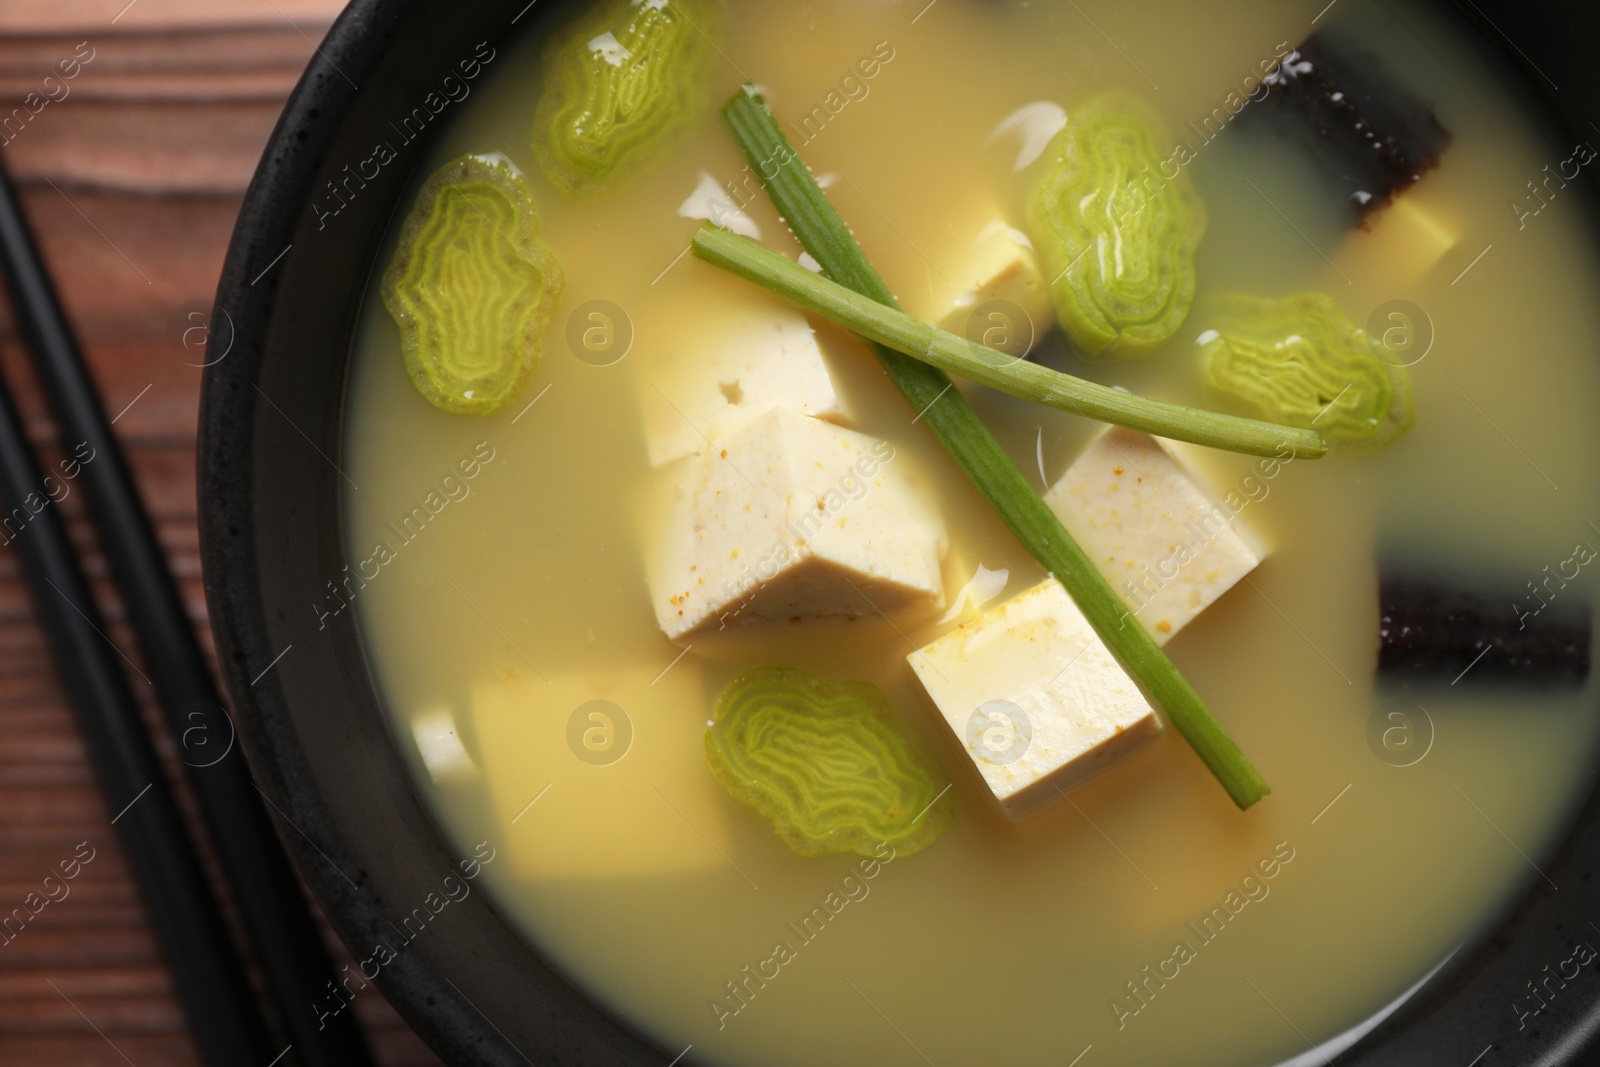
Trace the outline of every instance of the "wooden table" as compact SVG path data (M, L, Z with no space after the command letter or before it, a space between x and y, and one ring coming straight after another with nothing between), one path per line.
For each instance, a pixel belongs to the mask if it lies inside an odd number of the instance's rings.
M209 307L237 208L281 105L342 2L323 0L0 0L0 142L97 382L154 519L197 630L209 641L198 559L194 473L200 372L183 344L187 311ZM20 908L60 863L93 849L92 862L19 930L0 928L0 1063L10 1067L93 1065L186 1065L198 1062L100 793L10 547L0 549L0 917ZM52 464L58 456L55 430L19 345L9 309L0 308L0 372L17 393L31 437ZM355 1002L380 1063L397 1066L439 1063L373 988ZM119 648L138 654L86 517L80 493L60 502ZM134 684L191 824L199 825L172 743L146 685ZM73 79L45 81L60 61L84 58ZM350 959L329 933L339 965Z

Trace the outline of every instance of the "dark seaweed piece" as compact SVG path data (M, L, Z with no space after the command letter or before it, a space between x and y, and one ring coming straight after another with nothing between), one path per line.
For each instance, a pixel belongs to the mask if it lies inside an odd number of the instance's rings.
M1244 115L1267 122L1281 136L1302 144L1348 197L1356 222L1361 223L1435 166L1452 137L1439 122L1430 105L1399 84L1375 57L1320 32L1311 35L1262 81L1268 91L1259 106L1246 109Z
M1420 580L1384 576L1379 583L1381 649L1377 668L1380 680L1408 685L1476 686L1511 683L1530 685L1570 686L1582 684L1590 672L1592 612L1588 604L1548 604L1534 615L1517 595L1491 596Z

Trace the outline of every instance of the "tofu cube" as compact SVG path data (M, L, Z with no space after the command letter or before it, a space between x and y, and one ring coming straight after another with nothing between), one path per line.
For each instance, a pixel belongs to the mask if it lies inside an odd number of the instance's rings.
M1449 208L1428 202L1427 194L1419 188L1410 188L1366 220L1363 227L1352 232L1336 252L1334 260L1347 275L1380 281L1390 287L1410 284L1425 275L1459 242L1462 227Z
M758 294L756 300L735 302L717 312L711 325L698 320L691 337L669 342L648 357L649 363L636 379L650 465L660 466L698 451L709 441L729 435L777 406L786 407L801 414L842 422L848 419L815 334L804 315Z
M1265 553L1224 504L1217 501L1182 466L1167 444L1141 432L1113 426L1087 449L1045 495L1046 502L1156 641L1163 643L1262 562Z
M907 660L1005 813L1014 819L1029 815L1159 735L1161 724L1138 688L1125 674L1060 584L1050 578L910 654Z
M997 218L984 227L956 261L956 267L945 272L945 292L935 303L933 320L940 328L1019 357L1025 354L1055 323L1047 285L1027 236ZM990 301L1005 301L1020 310L1026 322L1004 308L993 308L974 323L973 314Z
M943 522L911 471L912 460L887 442L776 407L742 429L721 438L661 476L666 496L646 523L654 529L647 566L654 609L661 629L676 641L704 630L822 616L860 616L942 606L943 594L940 562L948 544Z
M433 707L416 715L411 720L412 732L420 757L432 780L437 783L449 780L477 778L478 768L461 741L452 710L448 707Z
M472 686L470 721L483 768L499 860L519 883L589 884L667 874L715 875L739 879L723 855L734 851L728 814L735 808L723 793L704 782L705 713L713 698L695 657L687 657L662 674L672 655L665 648L659 663L575 666L563 671L547 663L548 680L525 671L487 676Z

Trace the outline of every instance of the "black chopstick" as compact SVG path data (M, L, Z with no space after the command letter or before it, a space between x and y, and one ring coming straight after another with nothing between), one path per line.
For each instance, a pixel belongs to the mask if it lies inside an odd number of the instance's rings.
M4 168L0 164L0 262L18 321L55 415L62 441L94 449L94 461L83 464L79 478L88 499L90 514L175 736L211 744L213 749L185 753L191 779L247 933L291 1039L295 1056L307 1067L360 1067L372 1063L353 1012L318 1019L315 1004L325 997L335 975L298 882L251 777L146 512L99 401ZM246 1060L215 1061L233 1066ZM67 671L74 660L64 655Z
M53 645L61 678L76 711L115 823L202 1055L209 1065L267 1064L275 1050L222 915L189 840L120 662L84 579L4 383L0 381L0 502L8 509L3 520L22 561L37 613Z

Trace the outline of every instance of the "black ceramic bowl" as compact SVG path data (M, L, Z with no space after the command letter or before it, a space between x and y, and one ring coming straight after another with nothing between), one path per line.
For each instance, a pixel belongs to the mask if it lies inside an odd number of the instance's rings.
M359 959L392 933L391 921L423 902L458 863L418 799L386 726L351 611L321 620L311 605L343 567L340 456L344 393L356 315L387 226L425 146L419 138L373 178L342 185L396 119L409 113L460 59L557 16L562 0L354 0L336 23L289 102L247 195L219 287L200 429L201 533L207 592L217 645L255 777L293 827L281 827L301 870L341 937ZM1593 873L1600 858L1600 803L1591 796L1560 850L1496 929L1338 1059L1370 1067L1493 1067L1600 1063L1600 984L1589 967L1528 1025L1520 1026L1514 1004L1528 997L1528 983L1570 955L1576 941L1600 942ZM389 999L446 1061L465 1064L665 1064L680 1050L659 1048L580 993L502 918L484 894L443 911L376 979ZM1589 120L1600 121L1600 74L1589 51L1600 41L1600 7L1591 0L1457 0L1458 11L1496 62L1544 99L1559 144L1598 138ZM322 215L330 181L351 191L335 220Z

